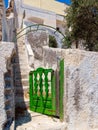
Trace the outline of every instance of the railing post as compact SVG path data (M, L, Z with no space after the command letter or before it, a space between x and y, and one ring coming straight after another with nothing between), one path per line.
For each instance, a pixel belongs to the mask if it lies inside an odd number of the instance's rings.
M59 103L60 109L60 120L62 121L64 117L63 118L64 114L64 110L62 109L64 109L63 105L64 91L64 59L60 61L60 73L59 71L60 79L60 89L59 87L60 94L60 98L59 96L60 100L60 105Z
M33 93L33 80L32 75L33 77L33 72L30 72L29 77L29 87L30 85L29 90L30 103L30 110L32 110L33 102L32 103Z

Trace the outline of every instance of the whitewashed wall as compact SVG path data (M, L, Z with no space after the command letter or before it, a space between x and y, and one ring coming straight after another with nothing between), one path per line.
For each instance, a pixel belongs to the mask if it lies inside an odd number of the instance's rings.
M44 61L44 65L52 68L56 67L57 63L57 57L61 58L60 59L64 58L64 82L64 120L67 124L67 126L66 130L98 130L98 52L91 52L78 50L72 49L65 50L57 49L44 48L44 55L43 57Z
M7 114L5 108L5 104L6 100L5 95L5 87L4 74L8 71L7 68L7 60L10 59L14 51L14 44L12 43L5 42L1 42L0 45L0 130L2 130L3 125L7 122ZM12 102L14 102L14 98L11 97ZM12 113L14 113L12 109L11 108ZM13 89L13 86L12 87ZM13 115L12 116L13 118Z

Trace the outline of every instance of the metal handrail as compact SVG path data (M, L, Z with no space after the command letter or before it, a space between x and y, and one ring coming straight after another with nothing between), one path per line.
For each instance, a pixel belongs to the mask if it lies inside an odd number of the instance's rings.
M35 31L42 30L44 29L39 29L39 26L42 26L50 28L54 30L56 31L54 32L59 32L63 37L63 39L65 39L65 35L60 31L53 27L48 25L38 24L33 24L35 25L31 25L24 28L16 34L16 39L16 40L24 35L25 35L30 32ZM31 30L22 35L18 37L17 36L20 34L22 34L20 33L27 29L32 27L36 27L37 25L37 29L35 30L33 30L29 29Z

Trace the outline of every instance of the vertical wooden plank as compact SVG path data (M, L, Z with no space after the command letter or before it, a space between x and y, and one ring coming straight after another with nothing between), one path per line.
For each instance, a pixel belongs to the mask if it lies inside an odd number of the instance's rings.
M60 87L59 82L60 84L59 77L59 67L56 71L56 86L55 84L56 88L56 116L59 117L59 85Z
M64 59L60 61L60 73L59 71L60 79L60 89L59 87L60 95L60 119L63 120L64 111L63 110L63 104L64 90Z
M29 90L30 103L30 110L32 110L33 102L33 79L32 75L33 77L33 72L30 72L29 77L29 87L30 85Z
M43 113L44 102L43 101L43 88L42 79L43 69L40 69L39 72L40 78L39 82L40 81L39 85L40 87L40 104L41 102L40 107L41 113Z
M55 74L54 70L51 74L52 74L51 79L52 77L51 81L51 85L52 93L52 107L53 115L56 115L56 85L55 80L56 82Z

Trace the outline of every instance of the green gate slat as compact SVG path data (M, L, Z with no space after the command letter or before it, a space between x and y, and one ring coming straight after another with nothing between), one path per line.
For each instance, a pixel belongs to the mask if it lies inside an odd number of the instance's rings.
M59 103L60 108L59 112L60 110L60 119L63 120L64 116L63 118L64 114L63 110L64 112L63 107L63 103L64 89L64 59L60 61L60 69L59 73L60 77L60 89L59 87L60 95L59 99L60 97L59 101L60 99L60 105Z
M32 73L34 72L30 72L29 77L29 82L30 86L29 90L30 94L29 93L30 97L30 100L31 98L30 103L30 109L32 107L33 103L32 98L33 100L33 86L32 88L33 84L33 80Z
M51 82L52 80L51 84L52 90L52 106L54 115L56 115L56 110L55 112L56 108L56 85L55 81L56 81L54 72L52 72Z

